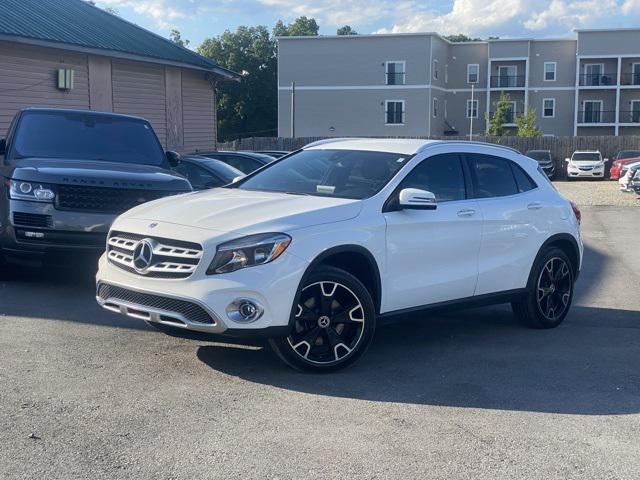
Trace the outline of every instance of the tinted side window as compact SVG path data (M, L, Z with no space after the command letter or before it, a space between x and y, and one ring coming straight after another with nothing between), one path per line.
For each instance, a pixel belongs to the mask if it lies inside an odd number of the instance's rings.
M476 198L488 198L512 195L518 193L518 188L508 160L501 158L487 155L475 154L467 154L470 169L473 177L475 194Z
M525 171L516 164L512 162L509 162L512 168L513 174L516 180L518 191L521 193L529 191L537 187L535 183L529 176Z
M185 176L189 181L194 189L201 189L217 187L223 184L220 180L202 167L187 162L183 162L174 168L175 171Z
M243 172L243 173L248 174L256 170L262 166L261 163L253 159L244 157L226 156L221 156L220 159L226 163Z
M429 191L435 194L437 202L443 202L459 200L464 200L466 197L466 191L463 170L460 156L456 154L443 154L431 157L424 160L408 174L402 182L400 188L415 188Z

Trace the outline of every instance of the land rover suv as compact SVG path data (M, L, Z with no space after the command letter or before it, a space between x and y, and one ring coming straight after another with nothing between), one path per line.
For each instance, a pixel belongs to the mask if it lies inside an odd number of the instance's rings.
M510 302L517 317L534 328L558 327L569 311L583 251L579 230L580 211L556 191L536 161L503 147L465 142L377 139L322 140L274 162L226 187L155 201L130 210L115 221L109 234L107 251L101 259L97 276L97 300L103 307L173 332L198 331L234 336L266 336L277 354L295 368L324 371L342 368L362 356L374 335L376 324L422 309Z
M100 112L53 109L26 109L19 112L12 122L6 139L0 140L0 262L40 264L47 259L68 261L68 253L100 252L105 248L107 231L116 216L144 202L192 190L190 183L182 176L171 171L170 167L180 162L177 153L164 151L149 122L141 118Z

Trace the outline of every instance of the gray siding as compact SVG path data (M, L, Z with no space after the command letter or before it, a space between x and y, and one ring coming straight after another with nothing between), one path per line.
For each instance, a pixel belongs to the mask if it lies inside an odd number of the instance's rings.
M449 47L449 88L454 89L464 89L471 88L471 84L467 83L467 66L470 64L479 64L479 81L475 86L476 90L486 88L487 73L488 43L468 43L463 44L454 44Z
M579 31L578 34L578 55L609 55L613 54L620 55L635 55L640 54L640 30L617 30L613 31Z
M52 107L89 109L89 95L87 57L84 55L5 42L0 42L0 132L0 136L4 136L14 115L21 109L28 107ZM74 89L68 92L56 89L58 68L74 68Z
M544 88L563 87L575 87L576 54L577 42L569 40L562 40L560 41L549 41L531 42L530 71L529 85L531 88L540 87ZM556 81L544 81L544 66L545 62L556 62Z
M514 40L502 41L489 41L489 57L495 59L504 58L529 57L529 41L525 40Z
M205 78L203 73L182 71L182 90L184 125L184 151L209 150L215 149L215 128L216 124L214 91Z
M114 61L112 63L113 91L113 104L114 112L141 116L149 120L162 144L166 146L166 104L164 67L160 66L124 61Z

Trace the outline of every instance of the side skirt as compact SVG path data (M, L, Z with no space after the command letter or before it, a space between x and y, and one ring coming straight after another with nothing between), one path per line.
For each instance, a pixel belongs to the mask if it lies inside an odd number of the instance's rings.
M377 317L377 325L384 325L392 324L413 319L413 314L420 313L426 313L433 314L492 305L508 303L522 298L527 292L527 288L523 288L500 292L487 294L449 301L437 303L388 312L381 314Z

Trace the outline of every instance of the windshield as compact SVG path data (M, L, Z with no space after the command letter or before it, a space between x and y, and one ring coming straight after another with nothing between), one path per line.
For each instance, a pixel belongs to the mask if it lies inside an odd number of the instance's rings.
M572 158L572 161L576 162L585 161L600 161L600 154L596 153L575 153Z
M247 190L269 191L353 199L362 199L370 197L382 189L411 156L392 153L346 150L304 150L271 164L241 182L237 188Z
M548 161L551 159L550 156L550 152L546 151L530 151L525 155L535 160L540 161Z
M623 151L619 152L616 159L618 159L618 160L631 158L640 157L640 151L636 150L630 150L626 151Z
M217 174L230 182L236 178L244 175L244 173L237 169L223 162L214 160L202 160L202 163L208 167L211 170Z
M34 157L43 158L61 158L73 160L95 160L161 166L164 162L164 153L150 125L145 120L79 112L26 112L22 114L14 139L11 157L15 159Z

